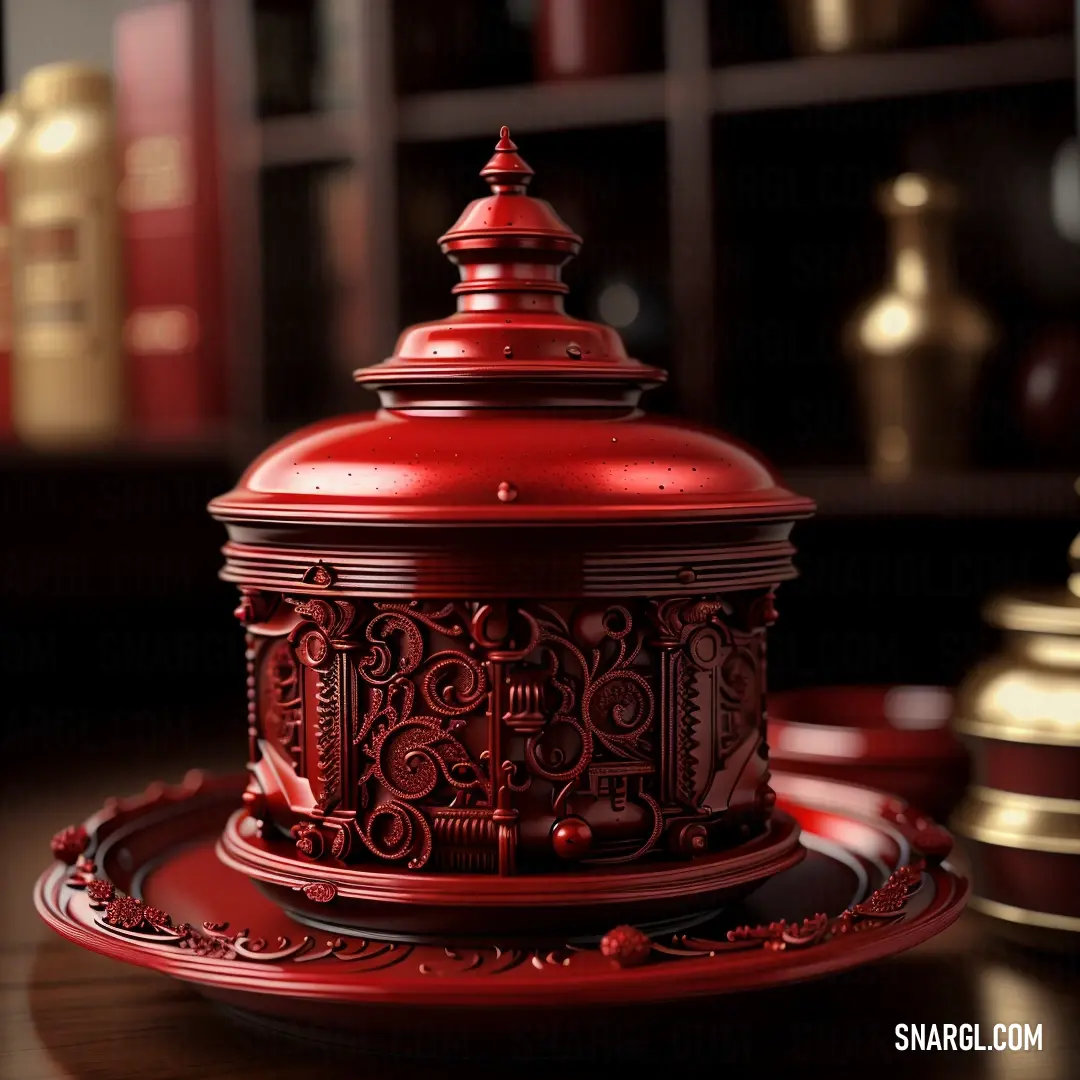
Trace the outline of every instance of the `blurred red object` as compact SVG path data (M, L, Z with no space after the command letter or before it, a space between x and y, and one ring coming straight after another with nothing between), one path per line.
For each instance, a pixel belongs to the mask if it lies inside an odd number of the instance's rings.
M648 8L650 0L539 0L535 26L534 55L537 80L555 80L609 76L640 70L645 65L648 48Z
M891 791L940 820L945 818L961 797L968 777L968 756L950 728L954 695L945 688L916 686L876 687L820 687L770 695L768 729L771 763L774 769L837 779Z
M131 384L132 417L137 431L150 438L179 439L202 436L223 415L225 392L222 261L217 168L217 130L213 70L212 10L210 0L174 0L122 13L115 26L118 135L123 156L123 177L120 195L125 248L128 308L124 332Z
M1080 326L1065 325L1049 329L1039 336L1028 350L1017 373L1017 396L1020 426L1029 444L1043 456L1053 458L1053 463L1069 467L1080 465Z
M1073 0L980 0L980 7L984 15L996 28L1005 33L1018 35L1048 33L1069 28L1073 20Z

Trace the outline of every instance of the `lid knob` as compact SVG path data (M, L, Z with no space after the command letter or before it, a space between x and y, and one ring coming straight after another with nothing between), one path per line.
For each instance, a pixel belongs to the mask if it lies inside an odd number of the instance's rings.
M580 249L581 239L559 217L548 203L525 193L535 171L519 156L508 127L502 126L495 152L479 174L492 188L489 194L470 203L453 227L439 239L442 250L459 267L462 280L452 291L460 297L459 310L491 310L493 305L508 309L561 311L560 301L551 299L569 291L560 276L562 266Z
M505 125L500 128L500 137L494 153L480 174L489 184L494 194L523 194L535 171L519 156L517 146L510 138L509 128Z
M535 172L520 156L504 125L493 154L480 174L491 189L469 203L452 227L438 239L442 251L459 271L456 312L449 317L409 328L400 337L393 356L382 364L357 371L356 380L377 390L387 407L471 409L497 407L635 407L643 390L662 383L666 373L627 357L623 342L612 328L568 317L562 301L569 288L561 277L562 267L579 251L582 240L558 215L550 204L527 190ZM501 476L498 491L488 489L501 503L518 501L517 484Z

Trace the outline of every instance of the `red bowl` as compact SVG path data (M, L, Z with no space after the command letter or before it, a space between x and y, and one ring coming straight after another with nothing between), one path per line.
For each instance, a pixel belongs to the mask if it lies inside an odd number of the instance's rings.
M770 760L777 769L837 779L891 791L942 821L961 798L969 775L968 756L951 729L954 698L951 691L940 687L914 686L877 687L843 686L812 688L770 695L768 713Z

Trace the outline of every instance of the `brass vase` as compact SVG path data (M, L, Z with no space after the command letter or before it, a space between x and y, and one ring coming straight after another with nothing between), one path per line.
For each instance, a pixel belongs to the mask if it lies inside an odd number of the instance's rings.
M952 823L971 859L974 883L972 906L991 917L999 932L1031 944L1080 948L1080 574L1073 574L1069 589L1000 597L987 608L987 619L1005 631L1005 648L973 671L960 690L955 725L973 755L973 782ZM1080 569L1080 536L1071 549L1074 568Z
M903 480L919 472L962 468L967 462L971 405L976 378L996 336L992 322L980 305L960 291L955 281L951 228L957 202L955 188L942 180L908 172L883 186L877 203L887 220L890 234L889 272L884 288L856 311L844 330L844 348L855 370L871 471L881 480Z

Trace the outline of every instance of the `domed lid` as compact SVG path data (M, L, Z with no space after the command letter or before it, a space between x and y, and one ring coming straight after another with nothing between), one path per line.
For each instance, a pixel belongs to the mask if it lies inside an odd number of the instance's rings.
M503 127L494 155L481 173L492 191L471 203L438 243L460 273L455 314L405 330L389 360L355 373L355 380L378 391L384 408L374 415L335 418L290 436L254 461L233 491L213 501L210 512L224 521L486 524L576 523L797 518L812 513L813 503L784 489L772 469L750 450L715 433L680 423L649 418L636 408L641 392L665 380L665 372L628 357L619 335L609 327L572 318L564 312L561 268L580 248L581 240L546 202L526 193L533 174Z
M976 668L961 687L954 727L963 735L1038 745L1080 746L1080 688L1075 675L1080 661L1080 574L1074 574L1067 588L1033 588L994 597L983 607L985 621L1021 640L1023 663L997 658ZM1069 554L1075 568L1080 560L1080 537L1075 538Z
M985 607L984 616L990 624L1007 631L1046 635L1080 636L1080 534L1069 547L1069 561L1074 571L1069 577L1067 589L1053 588L1031 589L995 597ZM1076 490L1080 494L1080 481L1076 481Z

